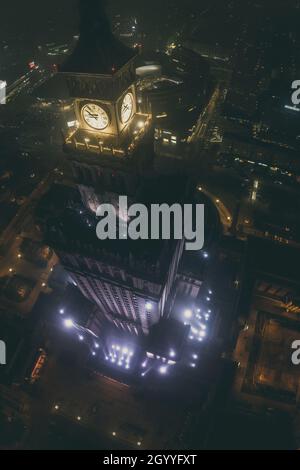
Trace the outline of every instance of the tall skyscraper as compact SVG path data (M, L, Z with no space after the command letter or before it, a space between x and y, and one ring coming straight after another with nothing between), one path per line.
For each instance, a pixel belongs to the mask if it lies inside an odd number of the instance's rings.
M94 0L81 0L80 5L80 37L75 50L52 79L66 99L63 107L66 126L64 147L74 175L68 185L75 187L64 199L64 204L53 203L55 187L42 207L48 207L44 224L46 241L54 248L64 266L70 273L75 283L84 295L95 303L99 309L99 315L92 319L90 326L94 331L98 330L104 318L124 331L134 334L147 334L151 326L169 314L172 303L173 286L183 250L183 241L170 242L130 240L100 242L96 236L96 209L102 203L113 203L118 213L118 195L128 195L132 202L166 202L166 198L182 202L185 195L185 182L172 184L156 177L150 163L154 138L147 140L151 132L151 115L138 113L135 82L135 52L122 44L112 33L102 2Z

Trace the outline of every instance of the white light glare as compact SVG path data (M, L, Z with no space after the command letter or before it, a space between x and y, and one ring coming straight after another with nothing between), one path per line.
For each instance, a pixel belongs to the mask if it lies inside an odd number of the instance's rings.
M193 314L192 311L193 310L188 309L184 311L184 317L187 319L191 319Z
M66 319L64 322L65 327L68 328L69 328L69 329L74 327L74 323L72 319Z
M171 348L169 355L171 358L177 357L176 356L176 352L172 349Z
M159 369L159 373L163 375L165 375L167 372L167 368L168 370L167 366L161 366Z

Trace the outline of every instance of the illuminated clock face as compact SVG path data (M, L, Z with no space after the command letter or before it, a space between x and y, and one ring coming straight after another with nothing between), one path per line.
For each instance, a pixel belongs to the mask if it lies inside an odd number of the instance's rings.
M85 122L92 128L98 130L103 130L107 128L110 122L109 116L108 115L106 111L100 106L96 104L90 103L85 105L82 109L82 116Z
M129 94L126 94L123 100L121 107L121 119L123 124L126 124L131 118L133 113L134 101L133 96L131 93L127 93Z

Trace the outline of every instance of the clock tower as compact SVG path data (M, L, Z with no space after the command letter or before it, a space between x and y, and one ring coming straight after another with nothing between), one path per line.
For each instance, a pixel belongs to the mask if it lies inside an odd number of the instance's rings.
M113 34L102 1L96 0L80 0L80 36L76 47L72 54L60 68L59 74L65 83L72 102L73 119L70 119L70 110L68 110L68 131L65 137L65 144L67 149L115 157L123 157L130 156L150 124L150 116L138 112L137 106L135 80L135 66L136 52L122 44Z

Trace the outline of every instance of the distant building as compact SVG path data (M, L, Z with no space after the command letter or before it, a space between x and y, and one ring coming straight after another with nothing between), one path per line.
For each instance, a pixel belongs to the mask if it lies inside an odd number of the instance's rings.
M244 313L244 321L235 350L234 357L238 365L238 369L235 381L234 392L236 398L241 402L248 402L254 410L258 407L270 408L294 411L298 408L299 400L299 389L300 369L292 364L292 343L299 338L300 330L299 313L299 300L300 287L298 274L299 256L296 250L288 247L284 248L278 246L277 251L274 245L256 240L250 240L244 293L241 299L241 307Z
M184 240L174 242L170 241L140 241L120 240L101 242L96 237L96 222L95 214L81 203L75 202L81 199L78 191L76 199L73 192L67 197L66 191L64 198L65 207L55 207L52 197L58 189L53 188L52 193L48 194L41 204L40 209L42 224L45 235L45 240L56 252L63 266L70 274L75 284L88 299L95 303L99 310L99 317L95 317L92 328L98 332L101 327L101 321L106 320L125 332L137 335L148 333L151 326L170 313L175 286L175 281L178 267L183 251ZM146 194L149 201L153 200L158 201L158 191L150 188L155 181L149 183L142 191ZM102 196L102 202L114 202L107 194ZM164 189L167 183L161 179L157 186ZM178 188L178 182L173 186ZM140 197L139 202L144 201Z

